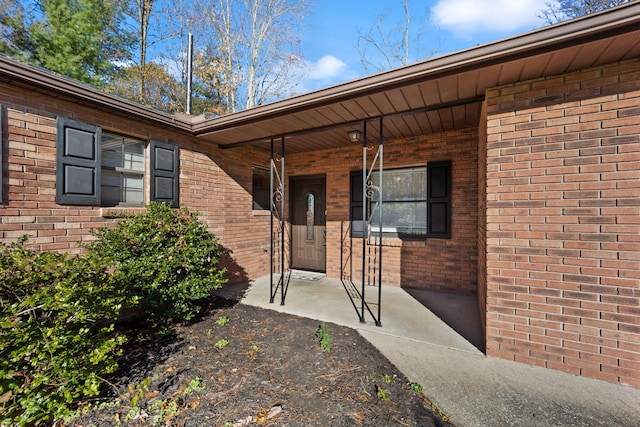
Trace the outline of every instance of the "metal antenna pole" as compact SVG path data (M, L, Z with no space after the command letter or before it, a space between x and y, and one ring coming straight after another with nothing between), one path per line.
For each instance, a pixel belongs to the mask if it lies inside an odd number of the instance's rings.
M191 113L192 84L192 72L193 50L193 36L190 32L188 35L188 48L187 71L187 77L186 100L186 114L190 115Z

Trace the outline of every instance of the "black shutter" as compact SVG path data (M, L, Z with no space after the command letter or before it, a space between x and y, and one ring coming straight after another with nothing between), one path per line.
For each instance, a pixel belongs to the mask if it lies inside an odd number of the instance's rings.
M151 145L151 194L150 201L167 203L174 207L179 206L179 150L177 146L152 140Z
M3 181L3 163L2 152L3 150L5 137L4 136L4 126L3 107L4 106L0 105L0 204L4 203L3 194L3 186L4 188Z
M101 147L101 127L79 122L66 118L59 117L57 121L57 132L56 181L56 203L64 205L100 205Z
M451 239L451 161L443 161L441 162L429 162L427 165L427 237Z

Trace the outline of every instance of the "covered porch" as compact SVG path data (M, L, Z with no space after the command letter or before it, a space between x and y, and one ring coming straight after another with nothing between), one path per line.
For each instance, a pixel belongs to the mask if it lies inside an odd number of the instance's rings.
M318 265L331 278L344 278L343 248L356 240L352 234L345 239L346 229L356 218L354 209L366 207L366 203L356 206L353 177L375 167L362 159L362 146L370 143L384 148L384 170L427 166L429 162L450 162L452 174L451 235L419 240L397 238L387 239L379 253L385 256L378 270L378 286L418 287L426 283L426 290L439 290L466 295L476 295L482 324L486 334L488 295L487 256L487 228L487 187L497 185L487 180L487 172L492 166L487 157L487 127L493 124L488 120L487 94L495 97L495 88L573 72L632 57L636 51L627 47L625 21L610 13L545 29L448 55L322 90L211 120L194 121L192 130L197 139L230 154L240 147L250 147L264 159L251 165L279 170L280 201L278 245L271 258L281 253L275 273L281 273L300 266L288 264L292 254L285 251L294 238L285 234L286 227L293 224L292 195L289 191L295 179L319 178L326 192L324 209L315 216L323 219L326 252ZM548 99L543 97L536 101L535 93L527 93L530 98L500 100L515 109ZM364 143L354 145L348 135L357 130L364 136ZM357 265L349 273L356 284L364 273ZM354 245L354 259L362 258ZM274 300L273 292L264 301Z
M378 327L374 317L365 312L365 322L360 322L358 311L352 304L344 285L340 280L327 277L323 274L293 270L291 277L285 305L281 305L279 300L269 304L270 277L266 276L256 279L243 297L243 303L267 308L286 313L338 324L356 329L430 344L478 355L482 355L484 342L476 299L474 296L462 296L418 289L405 289L398 287L382 286L382 310L383 328Z
M381 315L373 318L383 336L395 326L387 321L386 309L400 309L419 319L424 306L410 310L387 295L409 287L476 297L487 354L621 382L616 359L584 365L580 330L566 337L565 322L579 324L588 313L570 308L581 296L572 295L584 278L575 272L575 248L565 253L565 235L554 231L563 224L580 221L579 209L566 210L545 201L547 187L557 190L554 197L569 200L569 207L580 207L580 198L595 198L595 193L564 190L536 179L538 175L563 180L568 171L558 166L571 165L572 184L577 187L584 146L603 144L589 161L601 162L614 145L636 143L632 103L621 102L638 88L634 73L638 53L637 4L470 49L213 120L193 123L194 137L206 144L216 144L221 154L248 168L259 167L278 171L277 226L269 232L265 214L261 243L247 244L266 260L271 238L271 293L265 289L262 304L291 306L294 293L281 285L283 276L309 261L294 254L292 227L303 226L302 240L320 242L315 251L325 257L308 269L321 271L339 284L372 285L364 271L374 270L379 296L373 308L354 313L348 298L340 312L359 323L382 305ZM353 235L353 224L368 219L364 177L377 172L381 180L389 169L401 174L422 174L421 196L407 201L426 204L411 216L428 222L435 215L423 215L431 201L427 189L433 180L428 170L432 164L446 165L450 193L445 191L447 224L440 236L431 236L427 225L406 239L399 226L390 237L379 231L380 239ZM579 106L582 101L593 108L608 108L612 114L625 114L618 119L590 118L597 126L607 126L606 137L590 139L591 133L577 130L567 138L560 115L577 125L589 114ZM362 155L370 145L384 154L384 166L377 166ZM318 184L321 189L312 200L293 190ZM612 173L603 178L598 190L610 188L620 176ZM324 305L308 296L299 302L314 312ZM583 353L598 358L602 342L595 342ZM602 325L603 333L616 334L617 320ZM572 268L554 271L554 264L566 257ZM269 262L262 262L253 277L269 273ZM585 288L601 279L598 272L586 277ZM303 211L293 210L298 194L302 195ZM311 222L304 207L319 207ZM450 348L429 336L428 345ZM549 220L555 226L544 230L536 225ZM252 189L247 178L242 187L250 197ZM364 137L354 145L353 130ZM614 161L627 162L622 150ZM615 351L617 337L606 340ZM609 293L607 287L598 287L594 292ZM607 207L612 194L598 204ZM319 239L312 226L322 226ZM570 314L557 316L556 310L567 310ZM561 288L565 280L570 282L567 292ZM328 297L336 294L315 287ZM332 308L339 299L323 304ZM599 323L597 308L592 320ZM627 274L613 268L611 274ZM346 253L354 263L344 262ZM256 255L247 250L246 259Z

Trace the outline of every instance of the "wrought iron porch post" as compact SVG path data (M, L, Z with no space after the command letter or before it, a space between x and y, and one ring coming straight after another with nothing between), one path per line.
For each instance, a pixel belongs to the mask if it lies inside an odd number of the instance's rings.
M365 323L365 303L366 269L366 248L369 231L368 229L369 219L368 215L369 207L367 201L369 197L369 192L368 188L370 184L368 173L367 154L368 147L367 136L367 123L366 120L363 124L363 160L362 175L363 179L362 188L363 193L362 198L363 202L362 211L362 226L363 230L362 239L362 277L361 296L360 323Z
M381 319L381 307L382 285L382 257L383 221L383 197L382 199L383 191L383 178L382 180L383 172L383 118L380 116L379 139L379 171L380 181L379 185L380 189L380 216L379 231L378 246L379 250L378 263L378 315L376 321L376 326L382 326Z
M280 275L282 283L281 294L281 305L285 305L285 300L288 287L288 279L285 286L285 274L286 270L285 265L285 245L286 241L285 237L286 233L285 214L285 199L286 195L285 178L285 137L281 136L281 171L280 175L281 179L281 184L280 213L281 218L280 222L281 228L281 241L280 245L281 269Z
M383 224L383 201L382 197L383 177L383 121L380 117L378 149L371 162L371 166L368 165L367 152L374 147L368 147L367 136L367 121L364 122L363 137L363 181L362 194L363 206L362 210L363 226L362 249L362 276L360 322L365 323L365 306L374 319L376 326L382 326L381 319L382 254ZM378 236L375 244L373 266L371 260L367 256L367 243L370 239L372 234L372 219L378 214L379 222ZM371 310L366 301L366 288L368 278L373 281L369 285L378 286L377 299L377 317ZM379 180L378 185L373 185L372 175L377 166ZM367 275L367 267L374 269L373 275ZM377 192L377 201L373 198Z
M285 300L289 281L286 272L285 258L286 232L284 211L285 205L285 189L284 136L281 139L281 151L279 159L274 149L274 139L271 139L270 182L270 211L271 215L270 230L270 303L274 302L276 294L280 289L281 297L281 305L285 305ZM277 268L277 264L279 264L279 276L278 283L274 286L274 272ZM274 224L277 221L279 235L279 241L276 240ZM277 163L278 159L280 164L280 172ZM276 262L276 255L279 262Z
M270 211L270 303L273 303L275 295L274 288L274 268L275 270L274 261L274 213L275 207L274 200L275 192L274 173L274 141L272 137L270 147Z

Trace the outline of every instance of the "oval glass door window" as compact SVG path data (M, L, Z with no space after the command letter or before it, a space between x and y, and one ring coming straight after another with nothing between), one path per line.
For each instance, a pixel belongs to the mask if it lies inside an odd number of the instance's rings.
M315 197L313 193L308 193L306 197L307 203L306 202L307 207L306 212L306 231L307 229L306 238L307 240L312 241L314 240L314 233L315 211Z

